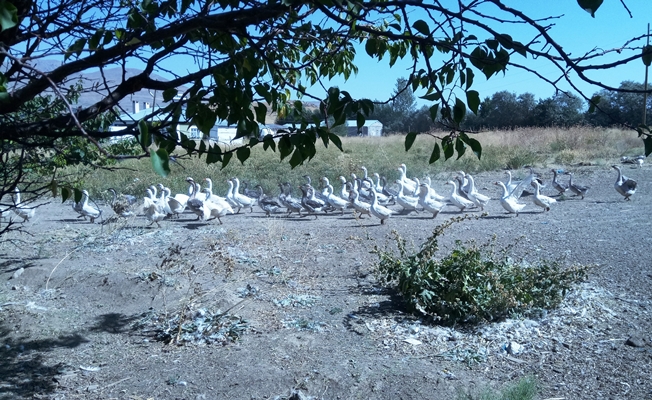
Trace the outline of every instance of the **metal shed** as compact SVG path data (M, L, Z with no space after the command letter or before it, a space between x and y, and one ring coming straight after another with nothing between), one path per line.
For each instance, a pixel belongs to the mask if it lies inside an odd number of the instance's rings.
M353 120L346 120L347 132L347 136L382 136L383 125L380 121L376 120L367 120L363 126L359 130L357 126L357 121Z

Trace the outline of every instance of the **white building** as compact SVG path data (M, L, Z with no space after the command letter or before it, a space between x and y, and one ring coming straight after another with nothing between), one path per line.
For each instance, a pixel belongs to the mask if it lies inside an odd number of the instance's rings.
M353 120L346 120L347 132L347 136L382 136L383 125L380 121L376 120L366 120L364 124L359 130L357 126L357 121Z

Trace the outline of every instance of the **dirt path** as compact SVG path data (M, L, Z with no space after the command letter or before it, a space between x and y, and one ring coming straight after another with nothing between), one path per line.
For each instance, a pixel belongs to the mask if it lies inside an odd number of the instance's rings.
M261 211L225 217L224 224L195 222L189 213L176 221L163 221L161 229L149 227L141 216L123 226L92 224L76 219L69 205L54 202L37 209L37 218L24 226L32 235L19 235L20 245L0 244L0 374L0 398L108 398L256 399L288 396L293 388L315 398L344 399L454 398L459 388L501 386L529 373L539 377L543 396L573 399L652 399L652 267L649 256L652 209L649 168L626 170L627 175L639 181L639 189L631 202L626 202L612 189L616 173L608 167L588 167L576 172L575 180L592 187L585 200L562 200L547 214L531 205L519 217L507 216L496 199L486 208L490 216L454 225L443 242L472 239L484 241L496 233L499 243L508 244L523 236L519 249L548 259L564 255L567 261L598 265L589 281L568 297L561 309L536 320L513 320L473 329L430 326L401 311L400 302L375 285L373 247L389 245L392 229L416 244L420 244L440 221L459 214L449 209L433 220L420 215L394 216L382 227L375 219L355 220L351 214L301 218L266 218ZM234 317L226 329L209 337L184 331L178 336L193 343L169 345L155 339L150 328L165 326L177 315L201 324L219 310L244 319L246 324ZM502 174L478 174L476 184L495 199L499 189L491 183ZM510 355L503 348L514 341L522 350ZM235 343L225 338L242 333ZM9 279L22 267L23 275Z

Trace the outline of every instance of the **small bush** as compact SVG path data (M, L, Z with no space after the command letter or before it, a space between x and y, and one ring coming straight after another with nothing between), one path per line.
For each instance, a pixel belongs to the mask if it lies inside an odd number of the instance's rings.
M530 166L534 165L540 161L540 156L536 152L524 149L514 149L508 157L506 161L506 167L513 170L515 169L519 169L525 166Z
M471 241L463 245L459 240L452 252L439 260L435 256L439 249L438 238L454 223L467 218L461 217L452 219L437 227L418 252L409 252L404 239L394 232L399 252L398 256L389 251L376 249L380 260L377 266L377 276L382 285L396 288L404 298L410 310L431 316L443 324L474 323L499 319L514 313L527 314L533 311L553 308L559 304L573 284L586 278L590 267L584 266L562 267L560 261L541 260L531 265L523 260L514 260L508 255L513 246L495 252L495 238L480 246Z
M526 377L521 379L516 383L507 387L502 392L497 392L490 389L485 390L476 395L462 392L458 394L457 399L460 400L533 400L537 395L537 381L532 377Z

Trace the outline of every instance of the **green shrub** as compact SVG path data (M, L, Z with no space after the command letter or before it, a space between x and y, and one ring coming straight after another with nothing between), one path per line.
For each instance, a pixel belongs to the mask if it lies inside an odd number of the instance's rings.
M376 271L380 284L389 287L395 287L403 297L411 311L428 315L443 324L474 323L499 319L514 313L525 314L538 310L553 308L558 305L573 284L586 278L590 267L584 266L562 267L560 261L540 260L530 265L524 259L514 260L509 255L512 245L495 252L495 238L480 246L472 242L463 243L457 240L455 247L450 253L439 259L435 257L439 249L438 238L454 223L467 218L460 217L452 219L437 227L418 252L411 252L407 249L405 240L393 231L398 246L399 256L390 251L375 249L380 259Z
M469 393L462 392L458 394L457 399L460 400L533 400L537 394L537 382L535 378L531 377L523 377L516 383L507 387L499 393L490 389L486 389L476 395Z
M533 151L528 150L526 149L518 148L512 150L506 161L506 167L512 170L519 169L525 166L532 166L538 163L541 159L540 155Z

